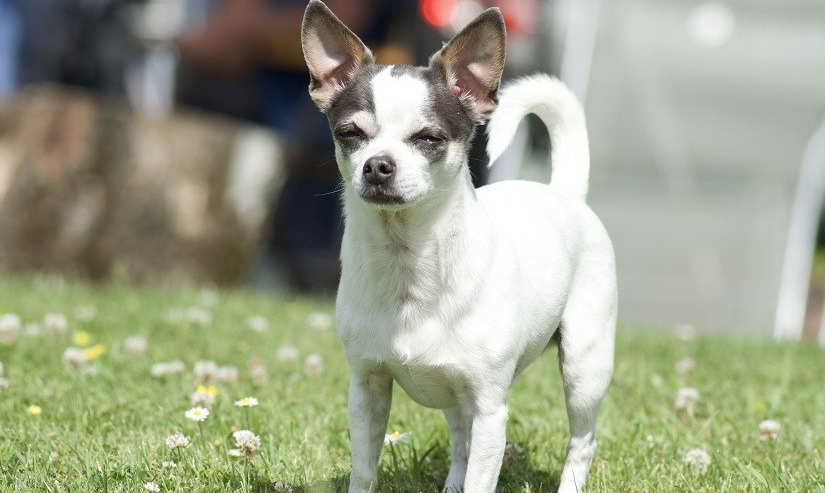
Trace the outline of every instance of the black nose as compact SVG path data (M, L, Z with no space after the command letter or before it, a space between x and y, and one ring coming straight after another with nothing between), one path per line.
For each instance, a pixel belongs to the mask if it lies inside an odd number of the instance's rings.
M386 183L393 177L396 166L393 160L389 156L380 155L369 158L363 166L363 177L366 182L373 185L381 185Z

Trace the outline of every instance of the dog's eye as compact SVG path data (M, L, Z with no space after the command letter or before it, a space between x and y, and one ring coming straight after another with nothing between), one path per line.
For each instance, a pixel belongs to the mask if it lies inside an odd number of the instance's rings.
M435 145L440 144L446 140L443 136L433 133L426 132L422 132L416 135L412 138L417 142L429 145Z
M355 126L345 126L335 130L335 136L339 139L346 140L360 138L364 136L363 131L359 128Z

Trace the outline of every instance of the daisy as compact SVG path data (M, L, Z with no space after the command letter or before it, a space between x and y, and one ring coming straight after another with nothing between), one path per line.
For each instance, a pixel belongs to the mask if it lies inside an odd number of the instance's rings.
M254 397L245 397L235 402L236 407L253 407L258 405L258 399Z
M710 455L704 449L693 449L688 451L683 459L683 462L696 473L701 474L706 473L711 461Z
M148 348L148 343L146 338L139 335L134 335L136 336L131 336L125 339L124 343L124 347L125 351L133 355L138 356L144 356Z
M694 360L690 358L686 358L679 361L675 364L675 369L677 374L685 376L689 373L694 370L696 364Z
M98 358L106 352L106 348L101 344L97 344L84 350L84 354L87 360L93 360Z
M308 325L313 328L318 329L325 329L329 328L332 324L332 317L328 313L322 312L313 312L308 315L307 320Z
M269 324L268 320L264 317L259 315L255 315L247 318L246 323L249 328L254 331L259 332L266 332L269 328Z
M238 450L243 457L250 457L254 455L260 447L261 443L260 437L248 430L241 430L233 432L233 436L237 449L232 450Z
M81 368L87 364L87 358L83 349L76 347L68 347L63 354L63 359L64 365L68 368Z
M237 368L231 365L227 365L218 367L214 375L214 379L218 382L234 382L238 380L239 373Z
M304 370L306 375L311 376L318 376L323 370L323 361L320 355L315 354L311 354L307 356L304 365Z
M214 361L208 360L202 360L195 362L193 372L197 382L205 382L214 378L218 370L218 365Z
M763 441L773 441L778 439L779 432L781 431L781 424L774 420L763 420L759 425L759 433L760 431L759 439Z
M68 327L68 323L67 319L65 315L61 313L45 313L43 321L43 325L47 331L54 332L64 332Z
M91 336L88 332L84 331L76 331L73 335L72 339L74 344L78 346L86 346L90 344L91 340Z
M675 404L676 409L686 411L690 414L692 414L694 406L701 396L697 389L689 387L679 389L677 393Z
M36 405L30 405L26 410L27 413L32 416L40 416L42 413L42 409L40 406Z
M169 449L174 449L185 448L189 447L190 443L190 439L181 433L178 432L174 434L169 436L165 441L166 447Z
M154 493L160 492L160 488L158 484L154 482L147 482L145 483L144 484L144 490L147 491L152 492L156 492Z
M190 409L185 412L185 416L186 418L196 422L201 422L207 419L209 415L209 410L203 407L198 406Z
M397 431L390 434L386 434L384 440L384 444L395 444L408 442L410 438L411 433L401 433Z
M279 347L276 353L276 357L278 361L284 362L289 361L293 361L298 359L299 353L298 349L292 345L286 344Z

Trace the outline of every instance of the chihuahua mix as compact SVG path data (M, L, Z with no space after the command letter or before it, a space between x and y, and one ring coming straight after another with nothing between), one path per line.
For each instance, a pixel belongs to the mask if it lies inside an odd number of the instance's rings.
M617 301L614 254L611 242L598 218L585 203L589 171L589 154L584 112L574 95L559 81L543 74L524 78L498 92L505 59L505 25L497 8L485 11L431 57L428 67L375 64L370 49L319 0L308 2L301 33L304 56L311 77L309 92L315 103L327 117L334 137L337 163L344 181L343 196L346 221L341 253L342 273L337 298L336 321L351 371L349 405L352 463L349 492L376 492L378 461L385 435L394 381L418 403L444 411L451 437L451 464L444 491L495 492L506 444L507 392L516 377L551 345L557 345L571 433L559 488L563 493L581 492L596 448L595 426L599 406L612 377ZM545 124L551 136L553 177L550 184L508 180L474 190L467 166L468 152L476 127L489 121L488 153L492 163L508 146L522 117L534 112Z

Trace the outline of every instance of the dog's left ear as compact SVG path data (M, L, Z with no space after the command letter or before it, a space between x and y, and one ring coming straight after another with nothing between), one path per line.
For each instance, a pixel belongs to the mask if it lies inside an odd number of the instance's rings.
M319 0L310 0L305 12L301 32L301 40L304 57L311 77L309 90L311 98L322 111L326 111L337 94L350 83L360 67L366 64L372 63L373 58L371 52L355 34L329 10L327 6Z
M504 20L498 8L490 8L480 15L455 36L440 50L433 55L430 61L431 67L439 68L443 71L450 89L477 123L485 122L497 106L497 94L505 62L506 34Z

